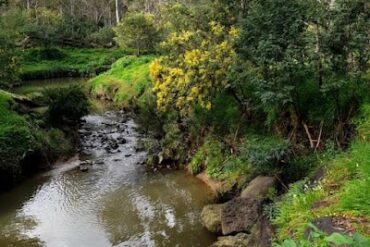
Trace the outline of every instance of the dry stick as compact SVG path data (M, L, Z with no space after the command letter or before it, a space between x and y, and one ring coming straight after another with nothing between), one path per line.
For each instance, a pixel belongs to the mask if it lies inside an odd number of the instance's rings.
M321 140L322 133L323 127L323 121L321 121L320 126L320 131L319 135L315 149L315 151L316 151L320 144Z
M289 189L282 181L275 173L274 177L281 183L284 188L288 191Z
M304 122L303 124L304 128L309 139L311 149L312 148L314 148L314 144L310 133L306 124Z

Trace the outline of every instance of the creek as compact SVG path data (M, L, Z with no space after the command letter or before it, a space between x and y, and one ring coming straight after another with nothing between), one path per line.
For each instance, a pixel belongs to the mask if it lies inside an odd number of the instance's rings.
M81 148L80 155L74 159L54 165L52 170L36 176L27 180L10 191L0 194L0 246L94 247L117 246L146 246L171 247L208 246L215 241L215 237L202 227L200 213L203 206L212 200L213 194L207 186L195 178L180 171L148 172L142 164L146 154L137 148L140 135L135 131L136 123L121 112L107 112L102 114L92 114L85 117L84 122L79 131L81 138ZM87 173L79 170L80 160L91 160Z

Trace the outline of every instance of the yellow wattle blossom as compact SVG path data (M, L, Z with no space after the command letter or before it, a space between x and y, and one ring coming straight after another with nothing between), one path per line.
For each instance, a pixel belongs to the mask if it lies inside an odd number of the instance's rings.
M228 76L236 56L233 45L239 31L235 28L228 29L216 22L210 22L210 32L198 31L189 31L171 34L167 40L162 43L162 47L167 53L159 59L155 60L150 67L150 75L154 83L153 91L157 97L157 108L161 111L165 111L171 108L175 108L183 115L190 114L194 104L198 104L205 109L210 110L212 106L211 100L217 91L222 90L228 82Z
M240 30L238 28L232 27L231 27L229 31L229 35L234 38L238 38L240 35Z
M224 27L220 24L214 21L210 22L209 24L211 28L212 33L216 36L220 36L222 35L224 31Z

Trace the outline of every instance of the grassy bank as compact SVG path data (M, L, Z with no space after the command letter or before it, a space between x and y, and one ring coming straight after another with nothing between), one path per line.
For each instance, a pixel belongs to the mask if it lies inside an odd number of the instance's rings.
M9 188L26 177L38 171L49 168L51 162L61 157L72 154L74 150L73 140L62 131L58 129L50 127L45 127L45 120L44 115L30 110L29 106L16 99L21 99L13 94L0 90L0 191Z
M143 56L139 57L133 56L127 56L113 63L110 70L90 80L90 91L92 95L100 99L112 101L120 105L124 105L135 98L138 99L144 95L147 90L151 88L149 73L149 65L153 58L152 56Z
M120 49L108 49L70 48L32 48L17 52L20 59L20 75L21 79L26 80L41 79L61 77L85 77L95 75L109 69L110 65L119 58L128 53Z
M305 241L305 233L315 219L319 219L323 217L332 217L334 226L343 229L344 233L351 234L358 232L366 236L370 237L370 202L369 198L370 192L370 105L363 106L363 115L358 121L358 135L347 152L338 154L336 158L323 161L323 167L315 174L319 174L321 170L324 171L324 175L313 185L308 183L308 179L298 182L292 185L282 201L277 203L277 217L273 220L277 228L277 241L281 242L286 239L293 239L305 246L327 246L325 240L325 234L319 233L315 233L310 243Z

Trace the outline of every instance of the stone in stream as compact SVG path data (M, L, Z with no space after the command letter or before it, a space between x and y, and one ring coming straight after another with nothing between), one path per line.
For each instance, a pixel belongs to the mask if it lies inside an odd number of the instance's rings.
M85 162L87 161L84 161L80 163L79 167L80 171L85 172L87 172L89 168L88 167L88 163Z
M275 189L277 184L277 179L274 177L272 177L258 176L250 182L246 189L242 190L241 197L244 198L265 198L271 189Z
M201 217L203 225L207 228L210 232L218 234L222 232L221 225L221 213L224 206L224 204L212 204L210 205L206 205L202 210Z
M104 160L98 160L94 162L96 163L94 164L101 165L105 163Z
M122 136L117 139L119 144L126 144L127 142L127 140L123 137Z
M240 233L234 236L229 236L219 237L217 242L214 243L210 246L213 247L245 247L250 246L252 245L248 245L248 234L244 233Z
M221 215L221 219L222 235L228 235L243 232L249 233L252 228L257 222L261 215L261 211L262 201L261 199L249 198L242 198L238 197L231 200L226 203L222 210Z

